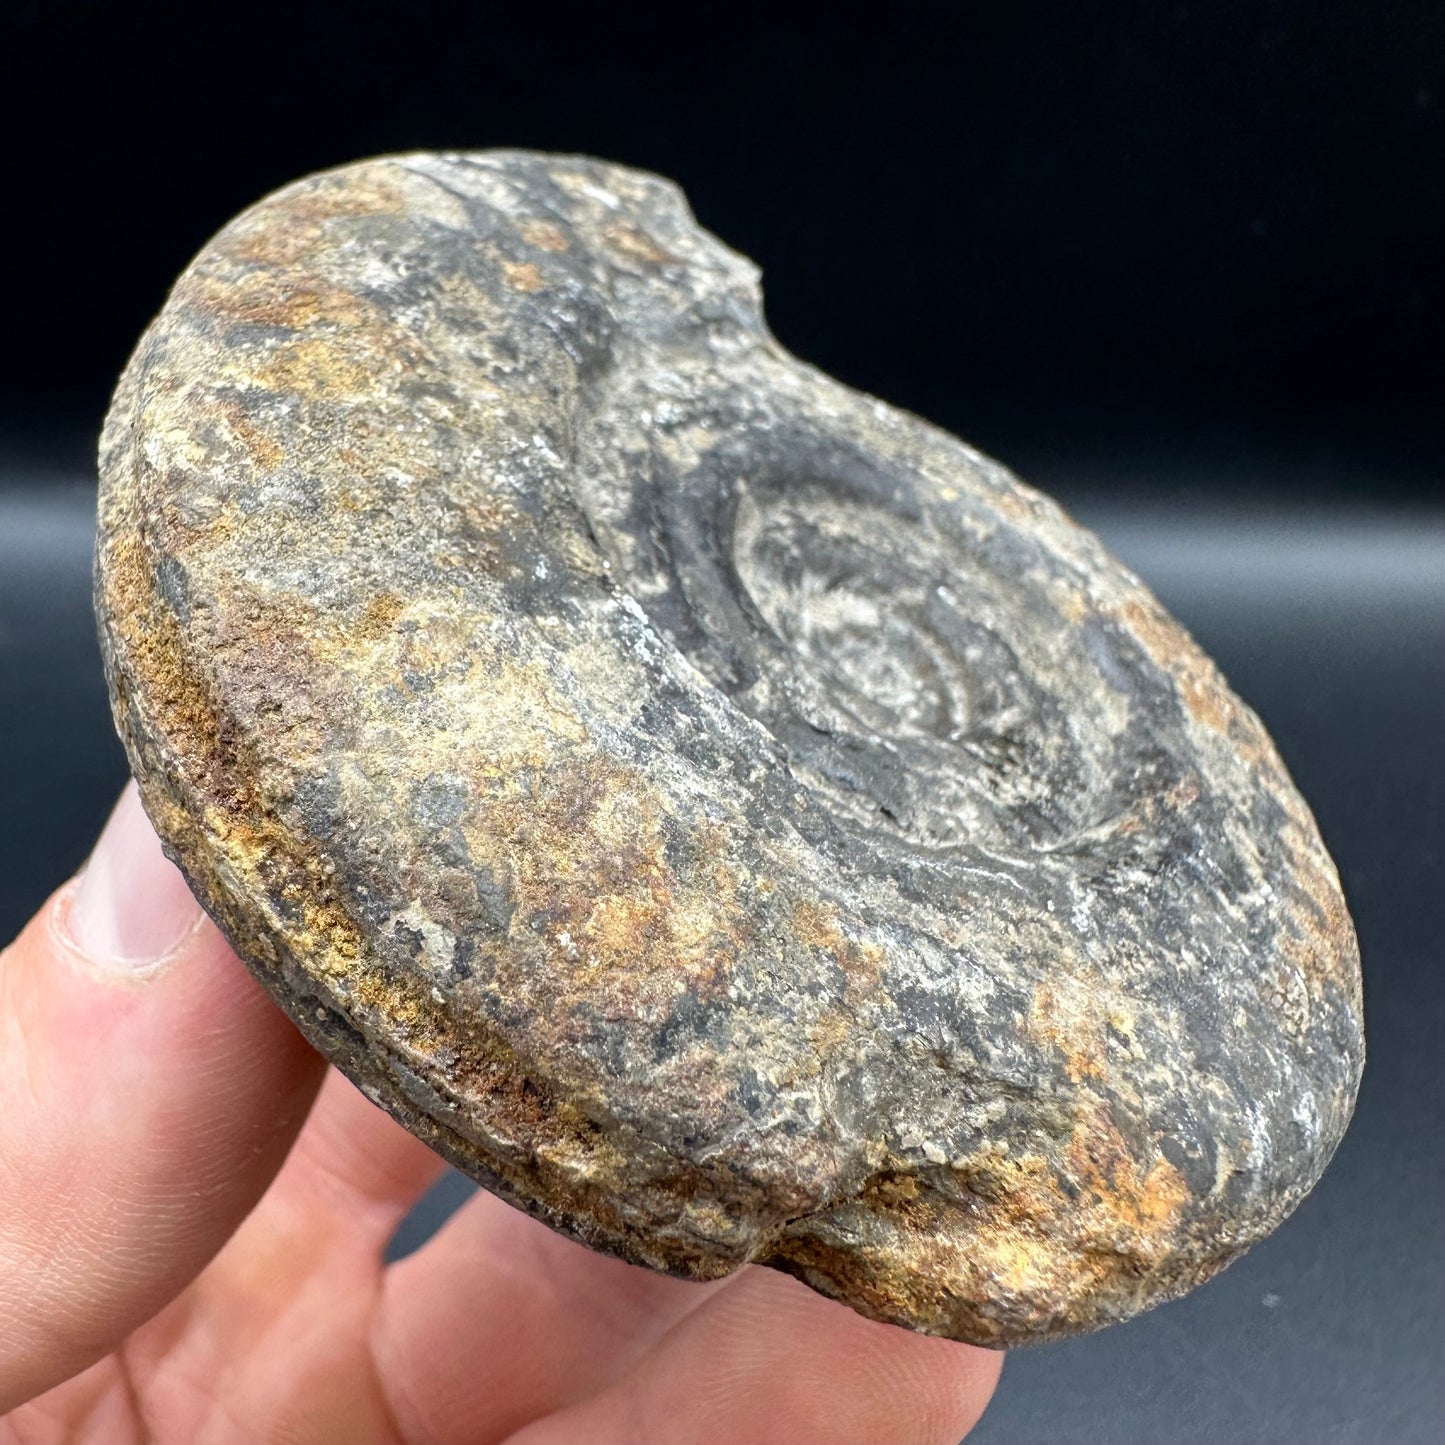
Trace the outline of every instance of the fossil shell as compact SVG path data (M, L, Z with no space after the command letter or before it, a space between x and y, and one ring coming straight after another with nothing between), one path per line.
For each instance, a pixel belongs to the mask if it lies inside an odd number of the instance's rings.
M678 189L650 175L581 158L500 152L381 158L296 182L232 221L184 273L120 382L103 440L97 603L115 715L148 811L206 907L302 1031L384 1108L488 1188L590 1246L681 1275L716 1278L751 1260L784 1269L871 1317L987 1345L1048 1337L1116 1321L1200 1282L1276 1225L1316 1180L1348 1122L1363 1058L1357 947L1333 866L1263 727L1141 584L1053 504L956 439L800 364L767 333L755 268L695 224Z

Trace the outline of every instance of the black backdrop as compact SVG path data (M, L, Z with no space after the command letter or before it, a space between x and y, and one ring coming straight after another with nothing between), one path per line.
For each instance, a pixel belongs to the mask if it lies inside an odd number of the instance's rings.
M1441 258L1445 256L1445 4L1396 0L881 7L863 23L778 5L766 19L732 6L305 6L12 4L0 12L0 115L6 140L0 241L0 817L0 936L8 936L83 854L124 773L99 680L87 590L94 437L111 382L168 284L205 237L247 202L304 171L389 149L509 145L582 150L659 170L683 181L703 222L764 265L770 320L786 346L846 380L941 421L1057 493L1151 583L1264 715L1338 859L1364 950L1370 1059L1356 1121L1326 1179L1278 1234L1192 1298L1098 1337L1016 1356L977 1438L987 1442L1436 1442L1445 1412L1445 967L1445 521Z
M1287 451L1309 475L1410 487L1429 475L1442 434L1437 356L1445 305L1439 274L1445 231L1445 7L1433 0L1323 0L878 6L864 23L823 8L668 5L212 5L12 3L3 35L5 347L0 348L0 416L66 423L77 442L92 428L129 346L190 254L239 207L302 172L389 149L505 145L584 150L656 169L684 183L703 222L764 265L771 323L787 346L846 380L931 416L991 450L1149 454L1184 443L1208 461Z

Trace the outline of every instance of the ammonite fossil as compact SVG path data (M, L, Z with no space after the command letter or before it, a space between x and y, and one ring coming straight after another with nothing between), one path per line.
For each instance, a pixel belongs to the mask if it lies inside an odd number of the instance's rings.
M389 157L298 181L228 224L186 271L124 374L103 437L97 605L116 718L150 815L205 906L301 1030L377 1102L487 1188L590 1246L682 1276L717 1277L751 1260L784 1269L874 1318L988 1345L1055 1336L1120 1319L1200 1282L1276 1225L1316 1180L1347 1124L1363 1059L1357 948L1333 866L1263 727L1141 584L1047 500L959 441L795 361L767 332L755 268L697 226L671 183L589 159L497 152Z

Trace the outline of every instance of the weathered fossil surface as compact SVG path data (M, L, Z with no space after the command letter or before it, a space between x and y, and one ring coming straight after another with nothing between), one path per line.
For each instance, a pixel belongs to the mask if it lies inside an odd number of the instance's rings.
M765 330L755 268L696 226L675 186L590 159L501 152L386 158L300 181L231 222L184 274L120 383L103 441L97 601L115 713L149 812L206 906L304 1033L381 1105L487 1187L588 1245L679 1274L712 1278L753 1260L779 1267L878 1319L990 1345L1058 1335L1117 1320L1200 1282L1277 1224L1315 1181L1348 1122L1363 1057L1357 948L1333 867L1262 726L1143 587L1051 503L957 440L799 364Z

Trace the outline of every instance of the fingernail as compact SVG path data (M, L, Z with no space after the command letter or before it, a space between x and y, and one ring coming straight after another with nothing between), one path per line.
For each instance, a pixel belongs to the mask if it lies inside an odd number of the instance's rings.
M73 943L97 966L123 972L142 972L154 966L178 946L197 923L201 912L179 870L167 859L131 784L126 787L81 875L69 910L68 929Z

